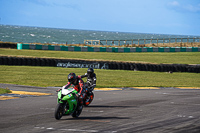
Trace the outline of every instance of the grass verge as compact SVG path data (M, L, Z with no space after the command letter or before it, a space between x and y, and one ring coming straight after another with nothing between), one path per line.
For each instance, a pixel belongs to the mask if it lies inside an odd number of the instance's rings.
M40 57L59 58L63 58L70 59L68 58L75 59L88 59L101 60L112 61L110 60L117 61L126 61L141 62L156 63L161 64L159 63L176 64L200 64L200 59L199 61L200 56L200 52L174 52L170 53L164 52L165 53L159 52L152 52L132 53L120 53L100 52L80 52L60 51L55 51L35 50L26 50L8 49L0 49L0 56L13 56L36 57Z
M12 93L7 87L6 89L0 88L0 89L0 94Z
M200 75L200 74L196 73L175 73L171 74L163 72L156 72L136 71L114 70L107 70L95 69L95 72L97 76L97 87L200 87L200 81L199 83ZM66 84L67 82L67 75L72 72L76 73L77 75L81 75L85 73L87 70L86 68L71 68L49 67L43 67L21 66L0 66L0 72L1 74L0 79L1 83L15 84L33 86L45 87L52 86L62 86Z

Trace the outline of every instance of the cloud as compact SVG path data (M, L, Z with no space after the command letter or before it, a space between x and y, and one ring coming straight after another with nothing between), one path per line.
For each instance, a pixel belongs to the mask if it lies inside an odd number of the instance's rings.
M183 7L185 10L192 12L200 12L200 4L195 6L193 5L187 5Z
M179 2L175 1L171 2L169 2L168 5L171 6L179 6L180 5Z
M195 2L183 3L175 1L170 2L168 3L168 7L176 11L181 12L189 12L193 13L200 12L200 3L198 4L193 3Z
M48 7L55 8L55 7L60 8L70 8L75 10L79 10L80 7L78 5L76 1L75 2L73 1L59 0L60 1L50 0L34 0L28 1L30 0L25 0L23 1L27 1L36 5Z

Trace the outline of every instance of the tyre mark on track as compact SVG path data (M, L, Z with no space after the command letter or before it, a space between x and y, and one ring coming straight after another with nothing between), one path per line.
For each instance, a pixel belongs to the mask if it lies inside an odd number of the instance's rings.
M56 131L54 130L59 131L64 131L77 132L88 132L89 133L100 132L105 133L103 132L110 133L115 133L118 131L104 131L89 129L91 130L81 129L66 129L68 128L62 129L58 129L51 127L34 127L35 129L46 130L52 130Z

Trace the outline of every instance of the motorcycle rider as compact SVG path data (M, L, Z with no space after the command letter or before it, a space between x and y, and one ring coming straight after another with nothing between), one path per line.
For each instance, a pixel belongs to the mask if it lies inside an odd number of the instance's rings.
M88 68L87 73L84 74L86 75L82 75L81 78L87 77L87 81L86 81L85 85L88 89L88 94L87 92L88 96L90 96L92 91L93 91L96 86L96 82L97 78L96 80L96 74L94 73L94 69L92 68Z
M74 89L78 92L78 97L77 95L78 99L78 104L79 110L81 106L82 108L83 103L83 99L84 87L84 83L80 76L76 76L76 74L74 73L70 73L68 76L68 82L65 86L65 88L67 88L71 86L72 85Z

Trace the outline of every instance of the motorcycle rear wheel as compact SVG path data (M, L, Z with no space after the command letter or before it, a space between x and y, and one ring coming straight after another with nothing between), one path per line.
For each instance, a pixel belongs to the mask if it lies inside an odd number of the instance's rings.
M64 113L64 104L62 103L58 103L57 108L56 106L54 117L55 115L55 119L60 120Z

